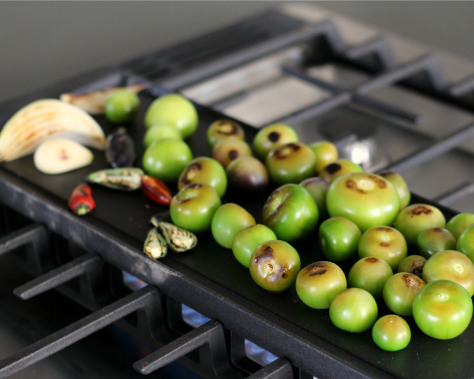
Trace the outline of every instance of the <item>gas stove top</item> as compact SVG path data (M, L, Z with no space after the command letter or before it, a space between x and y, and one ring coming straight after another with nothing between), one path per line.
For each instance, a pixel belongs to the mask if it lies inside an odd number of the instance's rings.
M32 374L49 356L67 347L79 352L92 349L95 342L104 340L105 350L119 344L118 352L104 354L107 365L121 357L115 377L130 377L149 372L176 360L194 372L205 377L242 377L253 374L257 377L310 377L354 377L419 376L446 377L454 371L468 375L471 371L470 361L460 352L472 345L474 336L472 327L460 338L446 343L432 340L418 333L405 351L388 356L369 343L370 336L341 334L329 322L326 313L316 313L304 307L293 292L272 296L258 289L228 251L217 246L209 236L203 236L197 250L191 255L171 256L157 263L140 253L151 215L167 211L156 204L144 204L143 198L111 196L110 192L98 190L96 201L102 205L94 214L80 220L66 209L67 196L86 172L106 166L105 159L97 158L92 167L69 174L46 178L34 170L30 156L0 166L0 185L3 223L0 232L0 253L14 252L2 258L8 266L18 261L27 274L15 276L14 285L7 283L6 289L25 299L37 294L49 304L64 296L77 304L65 304L78 314L58 322L57 331L31 328L31 345L4 350L0 374L21 377L23 368ZM307 4L289 4L190 40L125 62L116 67L90 72L9 102L0 107L0 125L24 103L42 97L56 97L65 92L81 92L150 80L153 86L141 94L140 120L155 97L177 91L195 102L200 116L199 130L188 142L196 156L209 154L203 142L208 124L224 116L243 122L249 139L263 126L276 121L293 125L304 143L324 139L334 141L342 155L360 164L371 173L389 169L402 173L414 195L414 201L433 202L449 217L460 211L474 213L474 95L474 64L407 41ZM59 371L80 376L91 365L71 364L69 358L59 358ZM303 264L315 260L309 245L299 246ZM143 139L143 128L137 123L129 132L136 141ZM257 214L261 202L237 198ZM107 133L113 129L104 118L97 117ZM7 316L7 323L18 329L16 316ZM61 295L50 296L45 291L55 288ZM255 358L265 349L266 362ZM37 279L22 285L26 275ZM97 362L95 371L101 377L101 362ZM121 350L122 345L134 345L133 350ZM15 303L10 295L4 304ZM134 278L131 286L128 273Z

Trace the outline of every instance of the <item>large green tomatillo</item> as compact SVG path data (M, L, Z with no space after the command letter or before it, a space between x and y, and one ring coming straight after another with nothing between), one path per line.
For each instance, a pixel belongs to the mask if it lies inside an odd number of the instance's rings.
M397 191L391 183L379 175L361 172L359 173L350 173L337 178L331 184L326 195L327 209L330 217L334 217L339 216L347 218L352 221L359 227L362 232L374 226L391 225L397 216L400 208L400 199Z
M293 241L300 240L306 237L314 231L318 222L319 216L318 209L314 200L307 190L296 184L286 184L273 191L265 203L262 212L262 220L264 224L272 229L280 240Z

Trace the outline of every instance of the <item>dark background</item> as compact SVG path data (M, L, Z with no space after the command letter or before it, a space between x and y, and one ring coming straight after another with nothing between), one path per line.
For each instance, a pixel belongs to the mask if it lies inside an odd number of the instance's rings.
M198 34L238 20L263 9L284 3L273 1L240 2L228 1L206 2L83 2L79 1L51 2L0 2L0 102L66 78L95 68L114 65L128 59L189 38ZM474 62L474 47L472 35L472 18L474 14L474 2L442 2L426 1L416 2L366 1L310 2L323 8L347 15L368 24L394 32L409 39L447 50Z

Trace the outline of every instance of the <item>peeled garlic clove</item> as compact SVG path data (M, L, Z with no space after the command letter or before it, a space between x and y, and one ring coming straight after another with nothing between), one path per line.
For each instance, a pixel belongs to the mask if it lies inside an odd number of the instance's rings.
M34 163L36 168L43 173L48 174L59 174L74 170L89 165L93 160L93 154L89 149L74 141L62 138L57 138L44 141L39 145L34 154Z

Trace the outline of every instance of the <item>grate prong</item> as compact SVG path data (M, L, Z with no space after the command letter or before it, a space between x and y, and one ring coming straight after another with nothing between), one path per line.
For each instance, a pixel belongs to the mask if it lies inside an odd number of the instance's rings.
M30 244L37 244L46 238L47 230L44 225L37 223L33 223L10 233L0 239L0 255L7 253L16 248Z
M11 375L40 361L105 327L133 312L145 307L155 301L156 295L156 291L151 285L132 293L117 301L50 335L28 346L22 350L0 361L0 377L5 377Z
M138 361L133 364L134 369L142 374L149 374L180 358L202 346L208 344L211 348L211 355L214 346L216 348L214 354L218 354L226 356L225 348L225 344L222 325L215 320L211 320L206 323L194 329ZM215 367L217 362L213 362Z
M452 189L445 193L439 195L433 200L437 203L441 205L449 207L455 203L459 200L471 194L474 194L474 182L465 182L460 185Z
M279 358L271 363L263 367L256 372L249 376L248 375L248 379L288 379L294 377L292 367L289 361L283 358Z
M38 295L67 282L89 271L100 264L101 260L95 253L89 253L82 256L30 281L14 289L13 293L21 299L26 300Z

